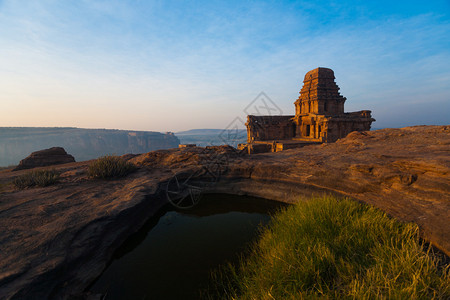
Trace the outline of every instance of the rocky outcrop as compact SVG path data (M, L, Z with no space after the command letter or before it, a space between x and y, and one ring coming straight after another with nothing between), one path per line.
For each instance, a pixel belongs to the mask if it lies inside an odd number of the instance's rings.
M75 162L74 157L66 152L63 147L53 147L51 148L42 150L34 152L24 159L20 161L19 165L13 169L15 171L25 169L29 169L37 167L49 166L68 163Z
M450 165L450 126L419 126L399 129L387 129L370 132L355 132L333 144L312 145L276 153L244 155L229 147L191 148L160 150L140 155L128 155L124 157L140 167L138 171L118 180L89 180L86 174L88 162L74 163L56 166L61 175L61 182L54 186L17 191L5 184L24 171L0 171L0 212L0 294L4 298L64 298L81 292L100 274L115 250L130 234L134 232L167 201L165 190L167 183L175 174L188 180L190 185L203 188L203 192L219 192L257 196L292 203L314 194L331 193L350 197L377 207L401 221L415 222L420 226L420 235L450 256Z
M61 128L41 128L33 127L27 128L9 127L0 127L0 166L18 165L19 161L28 155L32 152L42 149L46 149L56 145L63 147L67 151L74 156L77 161L82 161L96 158L100 156L111 154L120 155L130 153L145 153L151 151L178 147L179 139L172 133L163 133L147 131L134 131L99 129Z

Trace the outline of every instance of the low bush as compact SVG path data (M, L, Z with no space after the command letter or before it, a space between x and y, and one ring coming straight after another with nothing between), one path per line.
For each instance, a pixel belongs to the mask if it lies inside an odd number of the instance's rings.
M340 200L332 197L325 197L299 203L274 216L270 226L264 230L258 242L254 244L248 257L242 259L239 266L228 265L213 274L213 280L218 283L211 298L240 299L308 299L314 298L337 299L343 298L366 299L450 299L450 266L442 267L438 258L431 250L427 251L419 238L418 226L411 223L406 224L398 222L375 208L347 199Z
M35 186L43 187L51 185L56 183L59 178L59 174L54 170L34 170L36 171L31 171L17 177L13 181L13 183L17 188L22 189Z
M104 179L122 177L127 175L132 172L136 169L135 165L117 156L107 155L97 159L92 163L90 165L88 169L88 173L90 177L95 178L99 178Z

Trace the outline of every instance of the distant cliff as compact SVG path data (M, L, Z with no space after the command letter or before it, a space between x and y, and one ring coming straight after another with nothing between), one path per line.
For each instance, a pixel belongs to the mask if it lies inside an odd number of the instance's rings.
M99 129L58 128L18 127L0 127L0 166L17 165L19 161L29 155L31 152L56 146L62 147L78 161L93 159L103 155L110 154L122 155L128 153L144 153L155 150L179 147L180 140L172 133L164 133L145 131L134 131Z

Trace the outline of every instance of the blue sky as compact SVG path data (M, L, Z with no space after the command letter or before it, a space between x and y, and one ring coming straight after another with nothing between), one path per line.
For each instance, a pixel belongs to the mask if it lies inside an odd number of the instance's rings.
M450 124L450 0L420 1L37 1L0 0L0 126L73 126L87 128L110 128L140 130L177 131L195 128L224 128L237 117L245 119L244 108L263 90L285 114L294 114L294 104L306 72L319 66L333 68L342 95L347 97L346 111L371 109L376 120L374 128L427 124Z

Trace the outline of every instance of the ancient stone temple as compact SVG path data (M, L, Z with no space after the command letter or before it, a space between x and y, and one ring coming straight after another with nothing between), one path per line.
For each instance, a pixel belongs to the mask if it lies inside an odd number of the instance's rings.
M239 146L242 150L246 146L250 152L278 151L289 148L300 147L306 144L316 143L333 142L353 131L366 131L371 129L371 123L376 120L371 117L371 111L367 110L347 113L344 112L344 104L346 100L339 92L339 88L335 82L334 72L330 69L320 67L308 72L305 76L299 98L295 102L295 115L287 116L260 116L248 115L246 124L248 144Z

